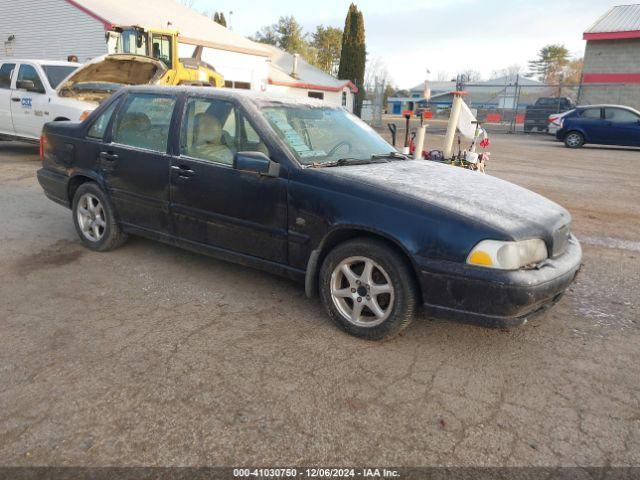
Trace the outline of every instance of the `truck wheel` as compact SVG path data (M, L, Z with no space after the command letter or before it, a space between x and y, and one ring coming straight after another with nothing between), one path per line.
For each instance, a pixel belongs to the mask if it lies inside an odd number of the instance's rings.
M114 249L122 245L128 237L121 229L116 221L113 210L106 196L97 184L93 182L87 182L79 186L73 198L73 205L72 209L75 228L83 244L88 248L95 251L106 251Z
M524 128L524 132L527 133L531 133L533 129L533 127L531 126L525 125Z
M571 148L579 148L583 146L585 142L584 136L579 132L572 131L566 134L564 138L564 142L566 147Z
M338 246L331 251L323 262L320 274L320 296L327 312L331 319L350 334L370 340L379 340L393 337L407 327L415 317L418 306L418 292L412 271L400 255L380 241L363 238L349 241Z

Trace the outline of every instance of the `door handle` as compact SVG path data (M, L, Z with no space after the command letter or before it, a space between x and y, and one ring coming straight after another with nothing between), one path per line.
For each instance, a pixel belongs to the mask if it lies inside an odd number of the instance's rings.
M189 167L185 165L175 166L176 165L172 166L171 167L171 171L178 176L184 178L188 178L194 176L196 172Z
M100 152L99 156L101 160L111 162L117 161L119 157L118 155L113 153L114 152L110 152L102 151L104 152Z
M20 102L21 100L21 98L17 97L13 97L10 99L14 102Z

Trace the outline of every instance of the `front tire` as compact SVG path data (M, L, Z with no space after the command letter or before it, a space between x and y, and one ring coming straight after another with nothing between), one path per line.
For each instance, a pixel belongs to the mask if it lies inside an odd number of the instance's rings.
M337 324L352 335L371 340L387 339L397 335L408 326L415 317L418 307L418 293L413 273L402 256L382 242L377 240L362 238L343 243L330 252L324 261L320 273L320 296L330 318Z
M585 142L584 136L579 132L572 131L566 134L564 138L564 143L567 148L579 148L583 146Z
M74 194L72 210L75 228L83 244L88 248L95 251L109 251L121 246L127 239L127 235L122 231L115 218L113 208L101 188L95 182L88 182L81 185Z

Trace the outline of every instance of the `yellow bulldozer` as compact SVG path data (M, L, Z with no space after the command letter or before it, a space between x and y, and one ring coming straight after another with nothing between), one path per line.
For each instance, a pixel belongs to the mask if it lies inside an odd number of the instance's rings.
M163 85L186 85L224 87L224 79L212 66L201 60L202 47L196 47L191 58L178 58L178 31L149 29L138 26L114 26L106 34L107 45L109 54L131 54L151 57L161 61L166 65L167 71L158 82Z

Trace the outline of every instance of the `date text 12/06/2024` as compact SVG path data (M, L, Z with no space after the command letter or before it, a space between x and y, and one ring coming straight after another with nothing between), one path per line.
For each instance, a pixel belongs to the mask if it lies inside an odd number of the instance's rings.
M246 468L242 469L233 469L233 478L359 478L399 478L400 474L397 470L382 468L364 468L360 469L350 468L305 468L301 469L293 468Z

